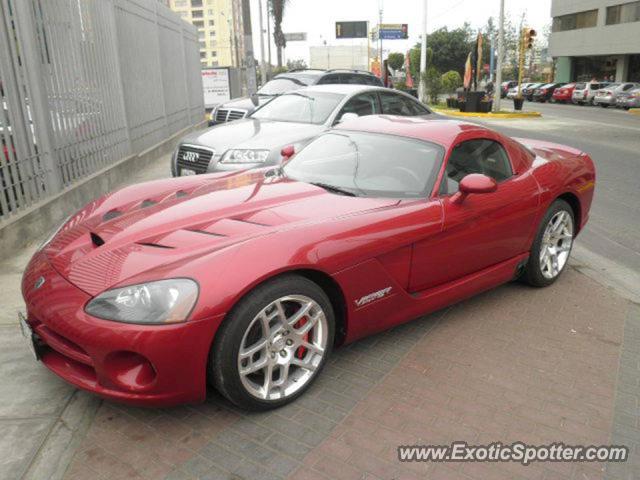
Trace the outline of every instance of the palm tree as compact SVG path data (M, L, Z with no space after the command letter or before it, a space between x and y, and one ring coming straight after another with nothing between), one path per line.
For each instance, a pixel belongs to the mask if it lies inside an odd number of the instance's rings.
M286 40L282 28L282 23L285 7L289 0L269 0L269 6L270 14L274 20L274 27L273 36L277 51L277 67L283 67L282 58L282 49L286 47Z

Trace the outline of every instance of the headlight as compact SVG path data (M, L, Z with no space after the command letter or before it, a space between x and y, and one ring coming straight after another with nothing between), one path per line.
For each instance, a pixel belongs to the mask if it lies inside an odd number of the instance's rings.
M53 229L52 230L46 238L40 245L37 250L39 251L46 247L60 231L67 223L71 218L74 215L71 215L67 217Z
M99 318L126 323L145 324L165 324L182 322L186 321L198 298L198 285L194 280L180 278L157 281L109 290L99 295L89 302L85 308L86 313Z
M237 163L241 164L246 163L264 163L267 159L270 153L270 150L233 149L232 149L226 152L220 161L222 163Z

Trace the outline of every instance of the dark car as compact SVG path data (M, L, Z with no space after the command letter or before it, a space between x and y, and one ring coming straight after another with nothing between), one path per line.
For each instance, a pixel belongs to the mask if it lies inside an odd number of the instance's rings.
M331 84L356 84L382 87L383 85L380 79L371 73L366 71L341 69L319 70L306 69L286 72L276 76L261 87L253 98L249 97L237 98L216 107L211 113L209 126L243 118L250 114L259 106L276 96L308 86Z
M171 170L174 177L224 171L240 170L280 164L286 157L282 151L285 146L296 152L316 136L347 119L375 114L397 115L404 117L416 117L433 115L429 109L413 97L403 92L382 87L342 84L338 85L318 85L282 94L261 106L246 118L238 121L218 125L203 131L192 133L181 140L172 158Z
M532 83L522 89L522 95L526 100L531 101L533 100L533 94L535 90L536 89L543 86L545 84L541 83Z
M556 89L565 85L565 83L549 83L536 88L533 92L532 99L534 101L543 103L549 101L552 97L553 94Z

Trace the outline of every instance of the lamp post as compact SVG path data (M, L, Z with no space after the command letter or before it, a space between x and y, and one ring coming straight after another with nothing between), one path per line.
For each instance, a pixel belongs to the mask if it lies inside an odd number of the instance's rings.
M420 101L425 102L426 100L426 93L425 95L426 86L423 77L423 73L426 72L427 56L427 5L428 1L424 0L423 5L422 39L420 59L420 65L419 92L418 92Z

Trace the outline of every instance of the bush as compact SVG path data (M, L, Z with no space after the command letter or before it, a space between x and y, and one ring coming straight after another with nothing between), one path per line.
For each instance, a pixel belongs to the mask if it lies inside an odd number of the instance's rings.
M395 71L399 70L403 67L405 58L404 54L395 52L388 55L387 62L388 66Z
M432 103L437 103L439 95L443 92L442 78L441 74L437 71L435 67L431 66L422 74L422 78L426 87L426 89Z
M457 71L452 70L445 73L441 76L442 87L445 93L451 94L455 93L458 88L462 86L462 79L460 75Z

